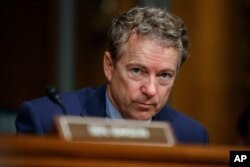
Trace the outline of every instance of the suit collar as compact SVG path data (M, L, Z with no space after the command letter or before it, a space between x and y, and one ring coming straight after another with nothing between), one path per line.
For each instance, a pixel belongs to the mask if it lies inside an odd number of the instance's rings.
M88 116L99 117L106 117L106 107L105 96L106 88L107 88L106 84L100 87L99 87L91 93L90 94L86 102L86 111L88 115Z

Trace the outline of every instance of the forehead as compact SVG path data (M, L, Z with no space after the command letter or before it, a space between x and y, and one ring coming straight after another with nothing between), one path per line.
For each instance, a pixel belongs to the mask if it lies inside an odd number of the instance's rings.
M170 66L173 68L177 68L180 62L180 58L178 50L173 46L169 45L165 43L165 44L156 39L154 39L147 37L141 37L136 35L132 35L129 39L123 46L121 49L121 61L128 63L133 63L146 64L144 65L151 64L156 64L156 65L165 67L166 66Z

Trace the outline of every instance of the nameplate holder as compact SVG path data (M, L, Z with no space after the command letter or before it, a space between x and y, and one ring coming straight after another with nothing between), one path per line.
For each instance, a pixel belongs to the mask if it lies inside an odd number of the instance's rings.
M56 128L60 138L73 142L90 142L101 143L124 144L122 143L131 144L147 144L160 145L171 146L176 143L175 138L173 132L169 123L165 122L160 122L152 121L151 123L147 123L142 121L134 120L123 120L103 118L88 117L68 116L60 116L56 118Z

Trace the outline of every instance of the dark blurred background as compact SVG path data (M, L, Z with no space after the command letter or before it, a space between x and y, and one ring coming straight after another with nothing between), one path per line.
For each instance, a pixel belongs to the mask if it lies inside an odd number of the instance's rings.
M107 45L107 30L110 24L112 17L134 6L156 6L166 8L183 19L187 26L190 38L190 58L182 67L176 82L170 101L174 108L195 118L207 127L210 135L210 140L212 144L234 145L238 142L237 127L238 118L248 105L250 98L250 20L250 0L144 0L93 0L89 1L81 0L0 0L0 134L15 134L14 120L19 106L23 101L45 95L45 89L47 85L52 84L58 87L62 91L68 91L78 89L87 86L97 86L102 84L105 80L102 68L102 57Z

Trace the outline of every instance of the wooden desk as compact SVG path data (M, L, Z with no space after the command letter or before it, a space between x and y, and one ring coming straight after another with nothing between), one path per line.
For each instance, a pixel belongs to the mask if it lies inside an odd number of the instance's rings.
M188 167L208 167L212 166L216 167L225 166L229 166L229 150L246 150L246 148L235 147L209 146L201 146L181 145L172 147L160 146L121 144L85 143L86 142L78 143L71 143L54 138L23 137L14 137L0 136L0 166L7 167L24 167L29 166L50 167L48 166L69 167L79 166L90 167L163 167L172 166L179 167L183 166Z

